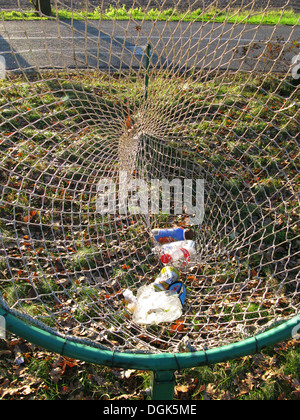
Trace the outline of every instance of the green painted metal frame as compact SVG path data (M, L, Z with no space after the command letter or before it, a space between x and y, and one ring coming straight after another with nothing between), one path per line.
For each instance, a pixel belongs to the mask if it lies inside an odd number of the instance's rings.
M174 391L174 372L180 369L184 369L199 366L218 363L232 359L256 353L265 347L274 345L291 337L294 331L300 330L300 316L298 315L278 326L250 338L228 345L204 351L200 351L185 353L162 353L144 354L104 350L76 342L69 338L64 338L51 333L28 323L0 307L0 316L4 316L6 330L11 332L33 343L50 351L72 358L96 364L112 367L128 368L153 372L153 380L152 399L171 399Z

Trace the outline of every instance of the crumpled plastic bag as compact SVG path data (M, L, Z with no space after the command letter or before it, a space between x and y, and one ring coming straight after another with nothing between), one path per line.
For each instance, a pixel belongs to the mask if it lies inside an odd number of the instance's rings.
M165 291L156 291L152 285L142 286L137 292L135 308L133 314L133 319L136 323L143 324L158 324L164 322L171 322L179 318L182 313L182 305L178 296L177 293L173 293L167 290Z

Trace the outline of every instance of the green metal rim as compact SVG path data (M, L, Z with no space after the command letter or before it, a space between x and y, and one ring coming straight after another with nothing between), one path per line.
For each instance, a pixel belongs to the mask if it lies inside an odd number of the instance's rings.
M171 353L143 354L124 352L119 352L104 350L72 341L71 338L65 338L57 336L25 322L2 308L0 308L0 315L5 318L5 329L35 344L48 350L65 356L95 364L116 367L156 371L176 370L217 363L244 356L256 353L265 347L274 345L277 343L288 339L300 330L300 316L296 316L280 325L265 332L247 339L228 345L204 351L191 352L187 353Z

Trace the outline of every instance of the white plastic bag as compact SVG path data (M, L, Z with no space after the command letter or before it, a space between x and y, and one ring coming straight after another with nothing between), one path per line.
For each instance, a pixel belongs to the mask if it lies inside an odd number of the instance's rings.
M182 313L182 306L178 295L167 290L165 291L156 291L152 284L147 286L142 286L137 293L137 299L135 309L133 315L133 319L136 323L143 324L158 324L164 322L171 322L179 318Z
M127 289L123 292L123 295L127 304L127 310L129 313L133 313L135 309L137 301L136 297L133 294L131 290Z

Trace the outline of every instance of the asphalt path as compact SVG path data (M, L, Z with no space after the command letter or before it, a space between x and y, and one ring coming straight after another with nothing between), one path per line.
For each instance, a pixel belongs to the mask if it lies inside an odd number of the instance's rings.
M137 28L137 22L123 21L48 21L4 21L0 23L0 56L5 59L7 70L32 70L76 68L98 68L115 71L131 68L142 69L145 65L145 46L151 44L151 67L156 68L168 67L184 69L195 67L205 69L225 69L234 70L241 68L246 70L257 69L261 66L267 66L266 61L258 58L268 57L268 47L271 39L277 49L273 54L282 55L287 63L291 60L295 52L287 51L292 41L300 41L300 27L280 26L259 26L255 25L188 22L156 22L144 21L141 28ZM272 71L281 71L275 66L271 55L269 66Z

